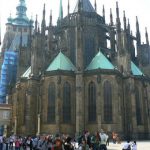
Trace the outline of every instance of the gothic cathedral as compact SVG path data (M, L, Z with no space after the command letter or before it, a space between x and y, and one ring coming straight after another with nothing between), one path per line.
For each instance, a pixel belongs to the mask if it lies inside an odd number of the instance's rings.
M110 22L108 25L105 20L105 8L103 7L102 16L97 13L97 4L95 0L94 8L89 0L77 0L73 13L70 12L70 4L68 0L68 14L64 18L63 11L62 0L60 0L60 10L57 25L54 26L52 22L52 11L50 15L49 25L46 24L46 12L44 4L42 22L40 27L36 16L35 22L26 16L26 5L25 0L19 0L19 4L17 7L17 18L9 17L6 26L6 32L3 43L2 53L12 50L18 52L17 81L15 86L11 86L8 91L8 101L13 107L12 120L11 125L7 127L9 132L14 132L19 135L32 135L46 133L54 134L55 133L70 133L68 134L80 133L86 129L93 133L102 129L108 132L116 132L123 136L127 136L131 138L147 139L150 138L150 51L149 40L147 30L145 31L146 43L142 43L138 19L136 17L136 35L132 34L129 20L127 21L125 13L123 19L123 25L121 26L118 3L116 3L116 21L114 24L112 12L110 8Z

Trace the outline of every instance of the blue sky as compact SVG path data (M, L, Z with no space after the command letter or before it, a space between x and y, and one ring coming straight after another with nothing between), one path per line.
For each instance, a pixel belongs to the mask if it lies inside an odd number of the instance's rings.
M129 18L131 23L131 29L133 30L133 34L135 34L135 20L136 16L138 16L140 25L140 28L142 36L142 41L145 42L145 37L144 39L145 31L145 27L149 28L148 29L149 34L150 32L150 16L149 18L150 10L150 0L118 0L119 5L120 9L120 16L122 21L123 11L125 9L127 18ZM38 14L39 21L41 21L41 18L43 6L44 2L46 4L46 8L47 24L49 21L49 17L50 11L52 8L53 14L53 24L56 24L56 20L57 20L59 12L59 0L26 0L27 8L28 6L27 14L29 18L30 18L32 15L34 20L36 14ZM19 1L20 0L1 0L0 10L1 16L1 29L2 39L5 31L5 24L7 21L7 19L11 12L12 17L14 17L16 12L16 7ZM106 22L109 23L109 16L110 8L112 8L114 16L114 22L115 20L115 12L116 0L97 0L97 9L99 14L101 15L102 13L102 9L103 3L105 6L106 18ZM68 0L61 0L63 1L64 13L64 17L67 13L67 6ZM72 12L75 6L77 0L70 0L70 11ZM94 6L94 1L96 0L90 0L92 5Z

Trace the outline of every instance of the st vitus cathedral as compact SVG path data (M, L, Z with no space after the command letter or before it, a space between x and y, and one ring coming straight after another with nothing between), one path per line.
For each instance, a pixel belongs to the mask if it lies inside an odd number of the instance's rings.
M121 26L121 20L119 16L119 10L118 3L116 3L116 22L114 23L111 8L110 11L110 23L106 25L105 18L105 10L103 6L103 16L97 14L97 5L95 0L95 9L92 5L89 0L77 0L74 11L70 14L70 5L68 0L68 13L66 17L63 16L63 11L62 0L60 0L60 11L58 21L55 27L52 22L52 11L50 15L49 26L46 25L45 13L45 5L44 5L42 22L40 27L36 16L35 24L33 27L33 21L28 19L26 12L27 8L25 4L25 0L20 0L17 10L17 17L14 19L10 16L6 25L7 28L3 44L3 53L5 49L18 50L19 60L17 71L17 81L16 86L10 89L8 95L8 102L13 105L13 113L11 125L7 127L9 132L14 132L19 135L32 135L44 133L70 133L68 134L80 133L85 130L92 132L103 130L110 132L114 131L124 137L137 138L150 138L150 49L147 29L145 33L146 43L141 43L141 36L139 26L138 18L136 18L136 35L132 34L129 20L127 21L124 11L123 24L123 29Z

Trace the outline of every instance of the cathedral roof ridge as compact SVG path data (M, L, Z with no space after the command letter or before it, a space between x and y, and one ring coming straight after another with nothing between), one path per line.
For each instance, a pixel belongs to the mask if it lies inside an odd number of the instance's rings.
M131 71L134 76L145 76L138 66L136 66L131 60Z
M51 71L60 70L75 71L76 68L75 67L69 58L66 56L60 51L58 55L57 55L49 66L46 71Z
M104 69L107 69L114 70L115 68L111 62L105 57L103 53L99 50L99 51L96 55L92 60L91 62L86 69L87 70Z
M22 78L28 78L30 76L31 72L31 65L24 73L21 77Z

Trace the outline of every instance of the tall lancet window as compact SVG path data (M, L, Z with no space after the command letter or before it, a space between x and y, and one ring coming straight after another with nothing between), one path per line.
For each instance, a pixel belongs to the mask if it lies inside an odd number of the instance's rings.
M55 123L55 108L56 104L55 106L56 98L56 93L55 95L56 92L55 85L56 84L52 83L49 85L48 94L48 108L47 119L47 123Z
M137 86L135 89L135 95L136 109L136 113L137 125L141 125L142 124L142 120L141 107L142 106L140 100L141 100L140 97L139 90Z
M104 121L107 123L111 123L112 121L112 90L111 85L109 81L105 81L104 86Z
M88 108L89 112L88 113L88 121L91 122L96 122L96 87L94 82L90 82L88 88Z
M71 121L71 85L67 82L65 82L63 88L63 122L66 123L70 123Z

